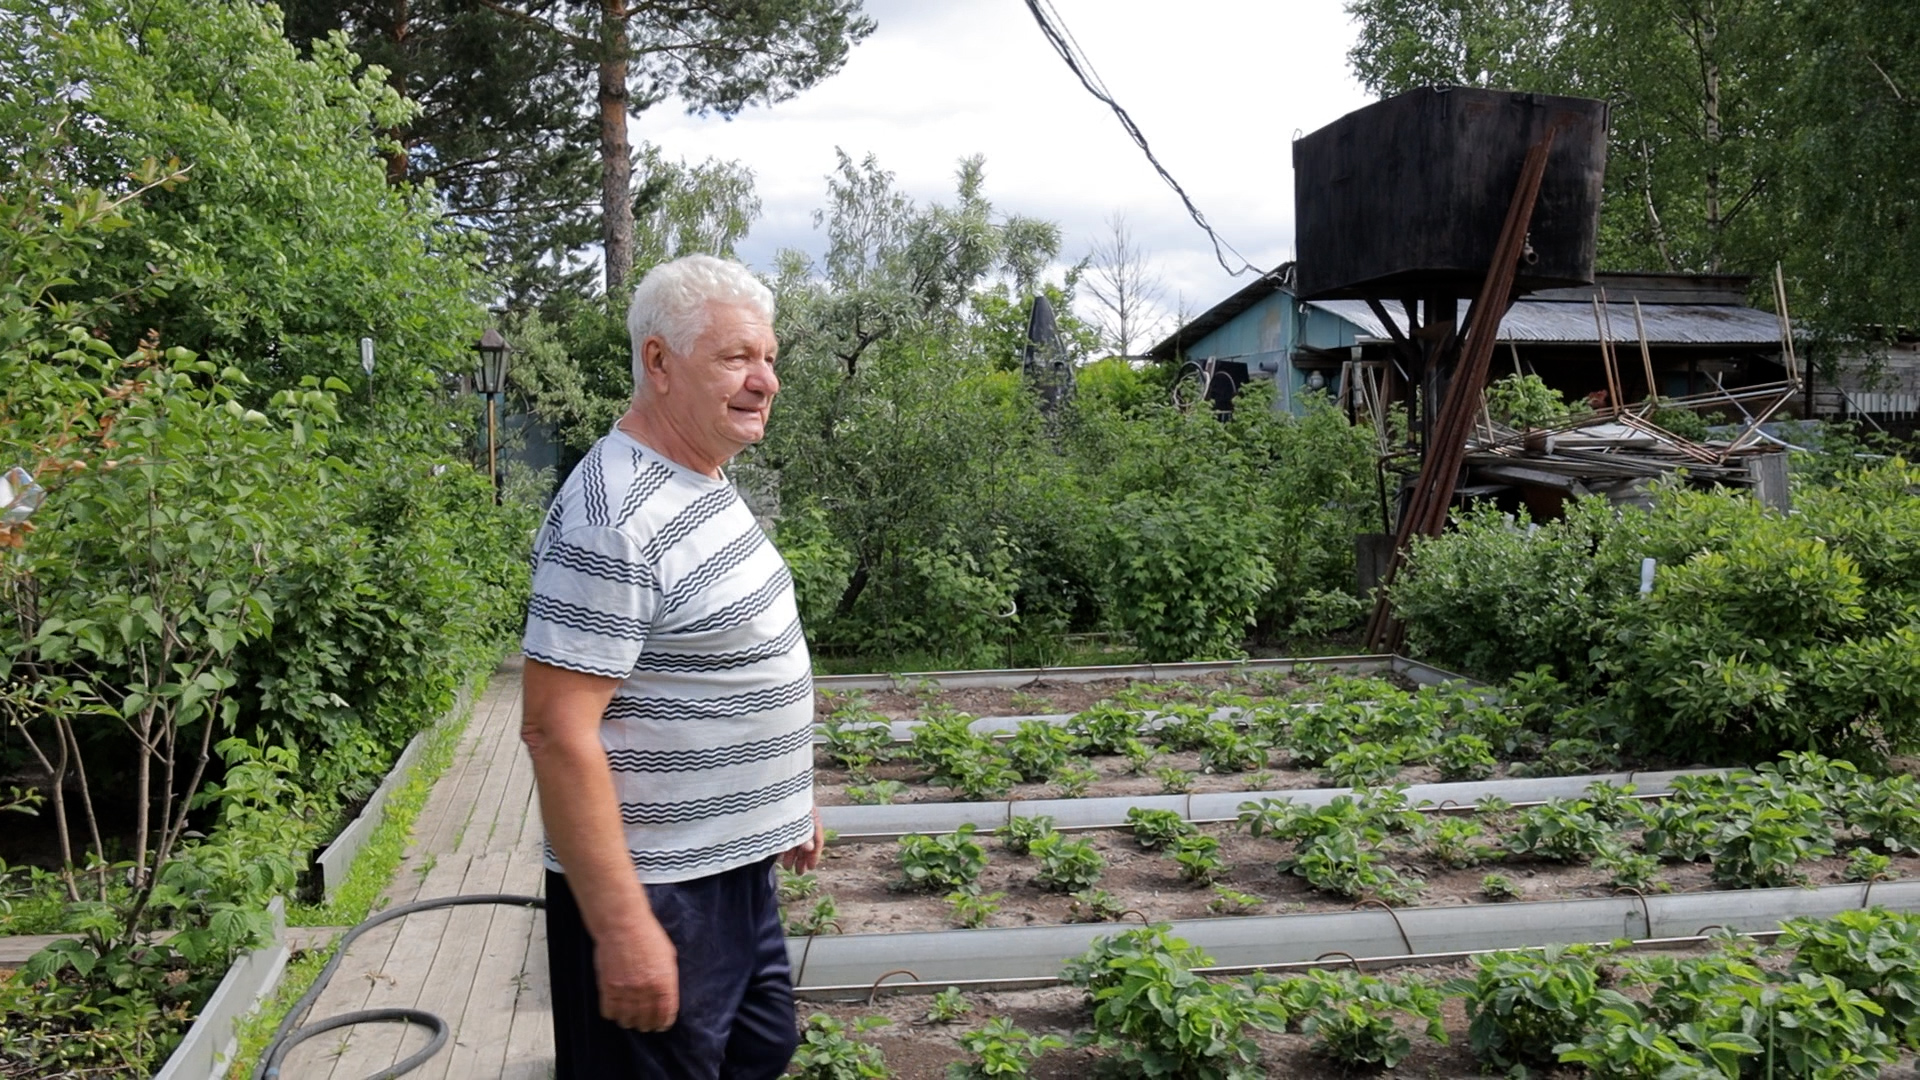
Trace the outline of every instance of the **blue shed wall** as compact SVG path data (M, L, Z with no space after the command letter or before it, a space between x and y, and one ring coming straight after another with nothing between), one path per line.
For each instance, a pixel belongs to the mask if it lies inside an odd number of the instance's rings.
M1304 309L1291 293L1279 289L1183 350L1187 360L1202 361L1208 358L1246 362L1251 376L1276 380L1275 409L1298 413L1304 411L1305 374L1293 365L1290 355L1297 346L1308 346L1325 349L1342 349L1354 345L1361 328L1330 312ZM1262 363L1275 365L1272 371L1262 370Z

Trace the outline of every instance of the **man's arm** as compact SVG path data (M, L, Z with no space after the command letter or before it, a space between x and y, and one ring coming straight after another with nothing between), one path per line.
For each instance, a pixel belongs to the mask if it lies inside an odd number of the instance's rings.
M525 666L522 737L532 758L546 831L593 940L602 1016L622 1026L643 1031L662 1031L673 1025L678 1009L677 956L673 945L653 914L630 862L611 771L599 734L603 713L622 680L569 671L528 659Z

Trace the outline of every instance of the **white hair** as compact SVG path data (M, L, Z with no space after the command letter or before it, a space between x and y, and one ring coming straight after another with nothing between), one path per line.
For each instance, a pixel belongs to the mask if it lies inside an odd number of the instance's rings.
M703 254L692 254L653 267L634 288L626 321L631 339L634 388L643 386L642 346L649 337L659 337L675 353L686 353L710 322L710 304L734 304L751 307L771 323L774 317L774 294L741 263Z

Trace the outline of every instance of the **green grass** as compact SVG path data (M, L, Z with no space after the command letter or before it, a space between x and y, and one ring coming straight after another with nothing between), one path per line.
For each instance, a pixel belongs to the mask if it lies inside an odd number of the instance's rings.
M331 902L290 906L287 920L291 926L353 926L367 918L375 909L398 868L412 836L412 829L436 782L451 763L461 737L486 686L485 674L475 679L467 707L448 722L433 730L404 782L388 798L381 821L357 856ZM274 995L238 1024L238 1052L227 1074L233 1080L246 1080L285 1014L310 986L334 951L331 944L296 956L289 964Z
M931 653L814 655L815 675L891 673L954 670L984 667L996 668L1008 666L1006 655L997 652L984 663L967 663L965 659ZM1129 664L1140 660L1139 650L1126 645L1057 641L1045 653L1029 648L1017 648L1012 658L1014 667L1060 667Z

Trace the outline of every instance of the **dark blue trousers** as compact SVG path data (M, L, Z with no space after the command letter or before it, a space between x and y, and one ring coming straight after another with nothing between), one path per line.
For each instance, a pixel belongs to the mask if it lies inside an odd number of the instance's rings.
M547 928L558 1080L769 1080L784 1073L798 1041L786 943L770 859L688 882L645 886L650 906L677 949L680 997L677 1022L665 1032L644 1033L620 1027L600 1015L593 944L564 874L546 874Z

